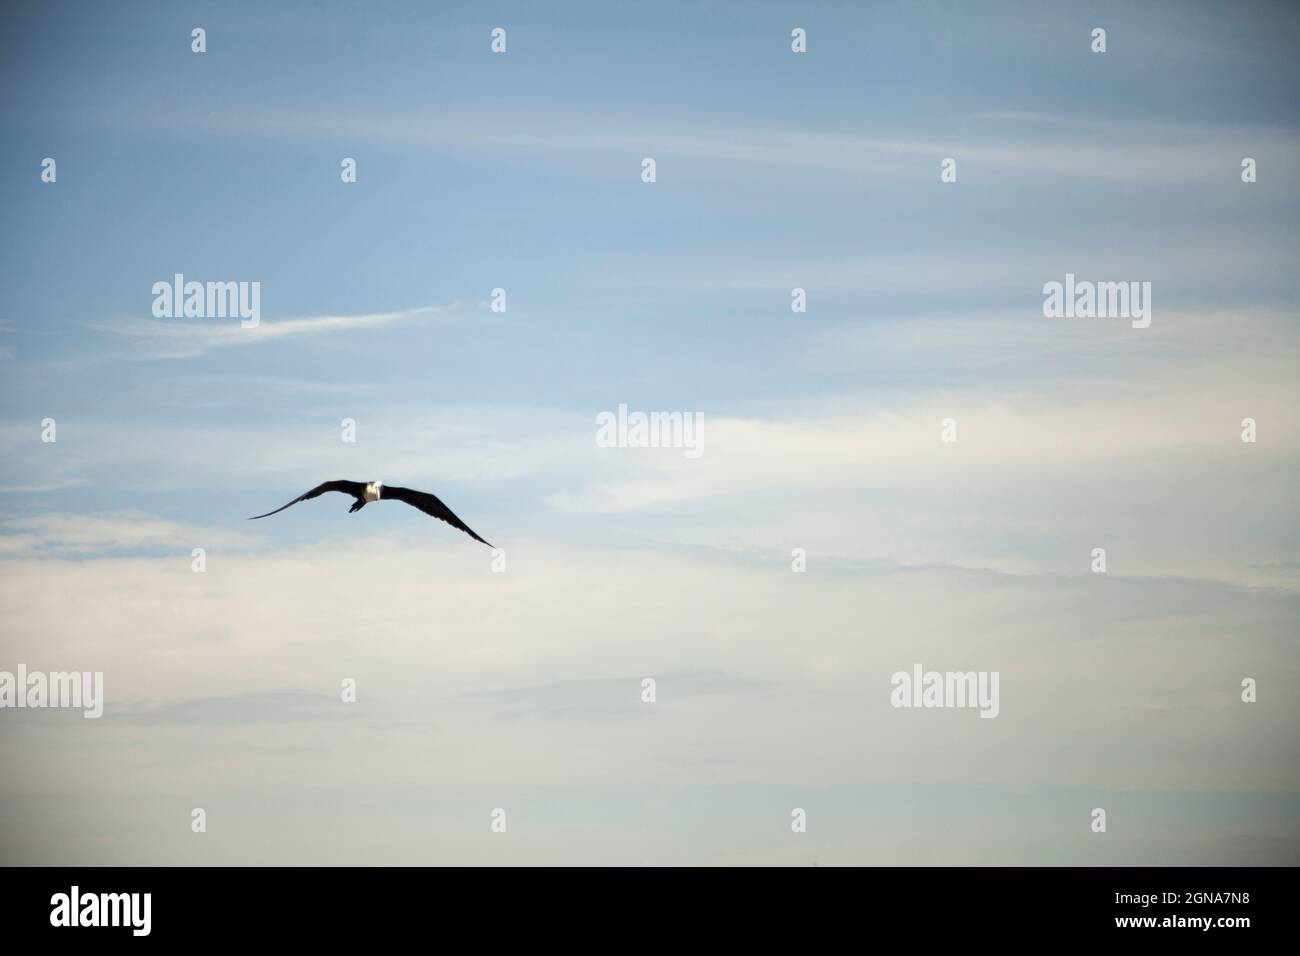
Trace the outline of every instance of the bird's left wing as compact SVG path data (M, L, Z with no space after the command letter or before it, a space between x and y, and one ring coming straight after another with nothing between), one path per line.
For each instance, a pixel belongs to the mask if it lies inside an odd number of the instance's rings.
M343 480L337 480L325 482L271 512L262 515L254 516L250 520L267 517L282 511L299 502L312 499L328 492L336 491L343 492L357 498L363 497L366 483Z
M385 485L382 490L382 498L400 500L465 532L473 538L489 547L494 547L473 531L438 498L432 494L399 487L393 487Z

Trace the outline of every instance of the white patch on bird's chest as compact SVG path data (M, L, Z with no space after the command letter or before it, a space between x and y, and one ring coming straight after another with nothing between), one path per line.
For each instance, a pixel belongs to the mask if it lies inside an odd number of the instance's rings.
M372 482L367 484L364 493L364 500L367 502L377 501L381 499L382 486L382 482Z

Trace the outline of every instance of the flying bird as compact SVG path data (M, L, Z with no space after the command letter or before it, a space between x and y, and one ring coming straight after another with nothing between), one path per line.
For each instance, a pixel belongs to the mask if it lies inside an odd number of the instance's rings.
M355 499L348 513L357 512L369 502L384 500L400 500L463 531L476 540L488 546L493 547L464 523L438 498L432 494L394 486L387 486L380 482L366 482L337 480L323 483L271 512L253 517L248 520L264 518L284 510L299 502L315 498L327 492L342 492L351 496Z

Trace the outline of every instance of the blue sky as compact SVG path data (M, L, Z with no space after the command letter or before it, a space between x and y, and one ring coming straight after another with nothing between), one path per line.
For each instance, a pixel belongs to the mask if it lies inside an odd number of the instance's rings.
M4 313L0 315L0 560L7 631L0 664L105 669L112 689L103 727L28 721L33 748L8 753L30 776L0 791L5 812L37 796L75 812L86 782L57 769L84 759L104 791L182 808L180 836L132 827L24 844L21 859L199 861L253 852L284 820L256 809L330 780L328 754L342 746L370 775L369 799L492 801L494 785L561 820L576 778L633 800L657 765L670 807L685 813L699 787L752 794L740 816L782 815L803 784L840 809L879 785L886 819L924 786L935 822L963 820L961 788L980 784L1007 798L988 824L999 862L1176 860L1201 863L1296 859L1295 627L1300 549L1296 295L1300 12L1288 3L439 4L11 4L0 43ZM1004 715L958 729L887 708L889 672L919 662L1002 671ZM676 848L659 862L805 862L805 847L766 848L744 825L713 838L707 857L644 806L566 842L566 861L637 852L642 829ZM329 478L376 479L435 491L509 560L495 575L487 550L396 505L351 515L331 496L250 526L246 520ZM1192 819L1216 806L1228 834L1132 832L1118 857L1072 841L1096 794L1164 793ZM151 316L152 284L180 272L192 280L261 282L262 325ZM1044 319L1042 285L1065 276L1153 283L1154 321ZM705 453L595 447L595 415L618 407L703 413ZM187 842L187 808L203 798L249 816L217 849ZM649 674L670 675L662 722L622 713L617 693ZM857 830L817 850L842 862L906 862L907 846L880 847ZM360 675L368 708L342 734L328 712L340 677ZM1026 843L1011 796L1028 787L1048 830ZM499 859L542 863L558 851L538 828ZM1233 688L1266 672L1277 682L1245 718ZM949 838L917 850L929 862L972 862ZM485 851L468 831L441 848L460 862ZM216 768L183 757L189 732L202 734ZM427 744L432 777L392 769ZM305 860L314 824L275 851ZM370 862L411 862L398 839ZM1109 549L1106 578L1088 572L1095 546ZM209 572L190 574L191 548L208 549ZM489 30L507 29L508 53L490 53ZM1242 418L1259 421L1259 443L1240 442ZM790 573L794 547L808 550L809 573ZM1107 53L1089 52L1089 31L1107 29ZM807 289L808 313L791 313L791 288ZM808 53L789 51L794 26L808 30ZM942 158L957 159L957 183L939 182ZM358 183L340 182L342 158L357 159ZM937 440L945 417L958 422L957 444ZM1241 158L1257 159L1258 182L1241 182ZM192 28L207 29L207 53L190 52ZM42 158L57 159L57 183L40 182ZM341 419L357 420L357 443L339 441ZM58 443L39 442L45 417L58 421ZM640 181L642 158L656 158L657 182ZM508 290L506 313L487 307L496 287Z

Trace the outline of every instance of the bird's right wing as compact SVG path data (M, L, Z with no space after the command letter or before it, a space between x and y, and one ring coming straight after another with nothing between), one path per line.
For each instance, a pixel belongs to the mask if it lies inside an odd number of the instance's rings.
M365 483L361 482L342 480L336 480L323 483L289 502L280 508L262 515L254 516L248 520L254 520L266 517L282 511L299 502L315 498L325 493L334 491L343 492L357 498L364 498Z
M433 494L400 487L384 486L381 496L385 499L402 501L433 517L437 518L466 533L471 537L489 547L494 547L475 532L458 517L438 498Z

